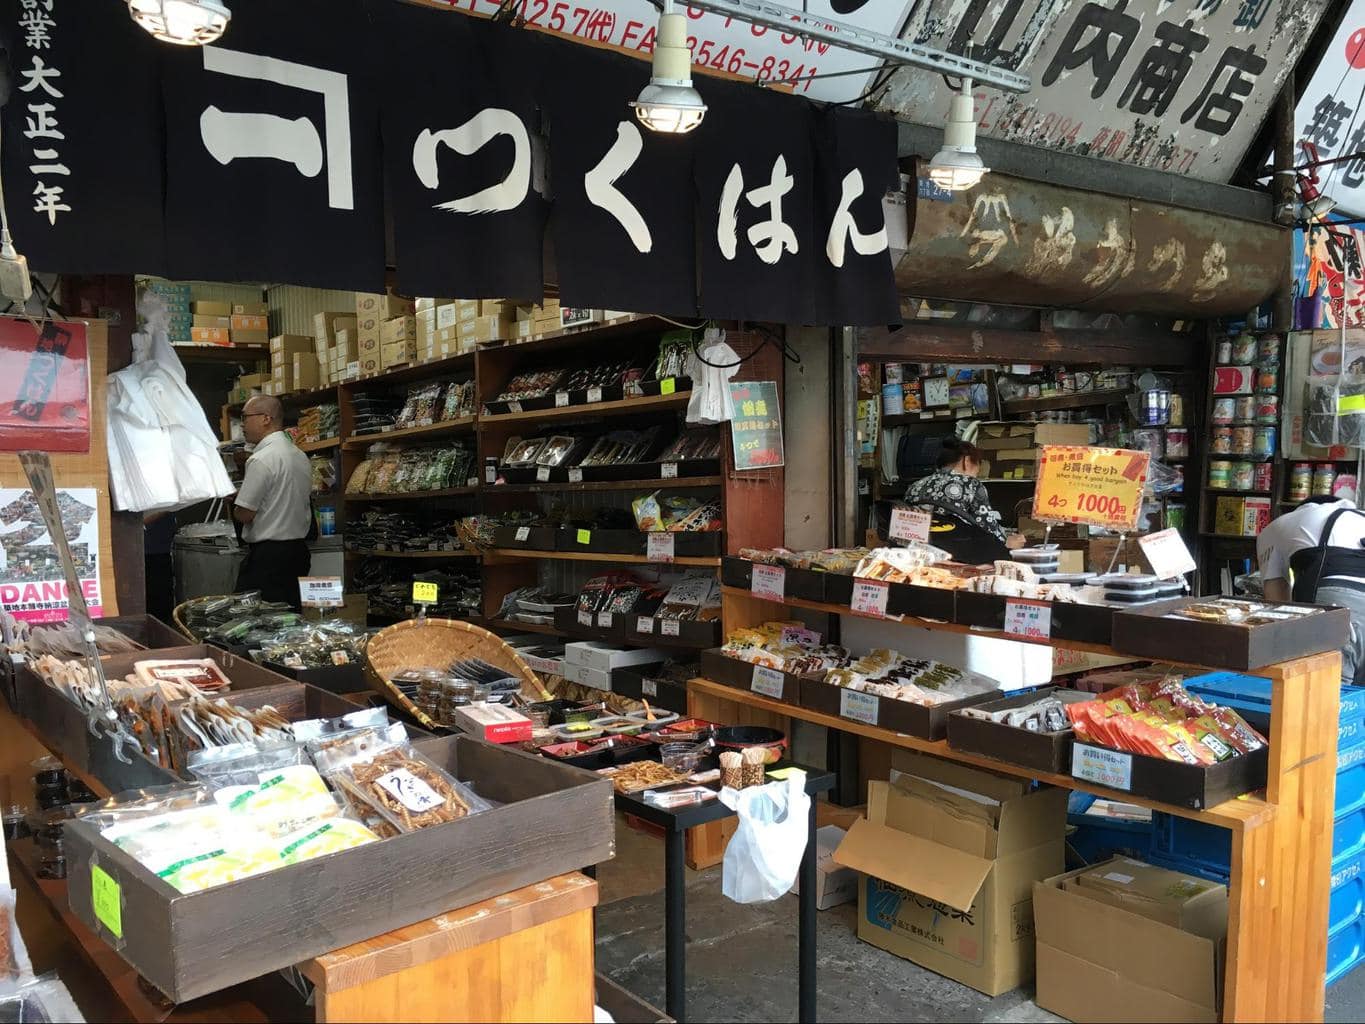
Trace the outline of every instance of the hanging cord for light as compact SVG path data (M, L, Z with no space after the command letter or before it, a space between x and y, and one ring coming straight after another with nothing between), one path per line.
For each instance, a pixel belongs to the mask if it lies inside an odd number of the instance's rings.
M768 328L755 324L751 329L756 333L766 335L754 349L747 355L739 357L736 361L729 363L717 363L707 360L699 351L697 339L694 337L691 341L693 354L699 362L706 366L716 369L727 369L736 368L751 360L769 344L775 346L785 360L796 365L801 365L802 361L800 356L787 341Z

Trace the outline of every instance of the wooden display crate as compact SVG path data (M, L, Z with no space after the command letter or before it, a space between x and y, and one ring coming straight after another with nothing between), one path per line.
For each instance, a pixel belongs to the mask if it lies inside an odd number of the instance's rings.
M1037 733L1021 728L975 718L958 709L948 715L947 741L950 748L978 754L1043 772L1069 773L1071 748L1074 735L1070 729L1052 733ZM989 700L974 706L983 711L998 711L1027 706L1052 695L1066 704L1093 699L1094 695L1059 687L1044 687L1029 690L996 700Z
M1345 608L1313 606L1314 612L1294 619L1256 626L1209 622L1166 614L1174 609L1206 599L1184 598L1114 612L1112 646L1120 653L1160 659L1174 656L1197 661L1204 666L1244 670L1262 667L1317 653L1339 650L1350 636L1350 614Z
M821 678L803 677L800 693L800 706L829 715L837 716L921 739L938 740L946 737L949 715L953 710L990 700L993 695L988 693L932 706L927 706L852 690L826 683Z
M718 649L701 651L701 676L737 689L760 693L768 697L798 705L805 677L778 670L765 668L727 656Z
M1047 602L1051 610L1051 637L1064 640L1077 640L1099 644L1110 643L1116 606L1106 605L1091 605L1053 601ZM957 591L953 622L960 624L1002 630L1005 624L1007 604L1013 600L1028 600L1023 598L1016 599L1001 595ZM1168 649L1163 656L1171 656Z

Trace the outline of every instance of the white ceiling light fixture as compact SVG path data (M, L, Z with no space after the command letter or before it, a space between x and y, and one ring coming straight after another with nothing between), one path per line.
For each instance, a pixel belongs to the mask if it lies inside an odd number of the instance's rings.
M954 93L945 127L943 148L929 161L928 176L933 183L951 192L962 191L976 186L988 170L976 150L976 122L971 80L964 77L961 89Z
M160 41L187 46L203 46L214 42L222 36L231 18L230 9L220 0L127 0L130 13L135 21Z
M694 130L703 120L707 107L691 81L691 51L687 43L685 15L674 11L672 0L664 0L653 54L651 78L632 105L639 121L654 132L681 134Z

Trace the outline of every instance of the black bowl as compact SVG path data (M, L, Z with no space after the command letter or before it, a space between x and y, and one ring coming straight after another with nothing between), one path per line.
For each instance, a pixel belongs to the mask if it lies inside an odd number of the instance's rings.
M750 747L768 747L770 752L766 763L774 763L780 759L787 746L785 734L781 731L770 727L750 726L730 726L718 728L715 732L715 746L721 750L740 750Z

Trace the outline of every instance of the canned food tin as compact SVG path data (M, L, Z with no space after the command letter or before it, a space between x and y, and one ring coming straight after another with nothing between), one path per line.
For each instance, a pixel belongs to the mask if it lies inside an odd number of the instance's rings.
M1257 353L1257 339L1252 335L1243 333L1232 341L1232 363L1239 365L1248 365L1255 362Z
M1227 489L1231 487L1232 462L1223 460L1212 460L1209 465L1209 489Z
M1173 426L1184 426L1183 397L1177 393L1172 393L1169 402L1169 410L1168 425Z
M1253 451L1257 456L1270 457L1275 454L1277 442L1277 428L1273 426L1259 426L1254 429Z
M1076 391L1088 391L1093 389L1094 385L1094 375L1092 371L1086 370L1076 370L1074 373L1074 383Z
M1235 418L1235 398L1224 397L1213 400L1211 420L1213 424L1231 424Z
M1189 432L1184 428L1177 428L1173 427L1166 430L1165 443L1165 453L1168 458L1183 458L1189 455Z
M1250 462L1239 461L1231 463L1231 485L1234 490L1251 490L1254 480L1254 465Z
M1235 415L1234 422L1242 424L1250 424L1254 422L1257 412L1257 398L1253 396L1244 396L1235 399Z
M1171 468L1173 473L1173 478L1170 489L1170 493L1177 494L1183 493L1184 483L1184 466L1181 464L1177 464Z
M1231 454L1233 450L1233 427L1218 426L1213 429L1212 433L1210 450L1214 454L1222 455Z
M1256 415L1257 424L1277 425L1279 418L1278 395L1270 394L1258 396Z
M1290 473L1287 495L1289 502L1303 502L1310 496L1312 489L1313 473L1312 464L1305 462L1293 463Z
M1238 426L1231 429L1231 454L1238 455L1253 455L1255 443L1255 428L1250 426Z
M1333 492L1336 474L1334 465L1327 463L1319 463L1314 466L1312 478L1312 495L1317 496L1330 496Z
M1254 489L1264 491L1271 491L1273 484L1274 463L1268 461L1256 464L1254 474Z
M1227 365L1231 363L1232 359L1232 343L1230 339L1224 339L1218 342L1216 350L1216 362L1221 365Z
M1278 389L1279 366L1272 364L1258 366L1256 377L1255 390L1260 394L1276 393Z
M1278 363L1280 350L1280 338L1275 335L1269 335L1258 338L1257 355L1259 361L1271 363Z

